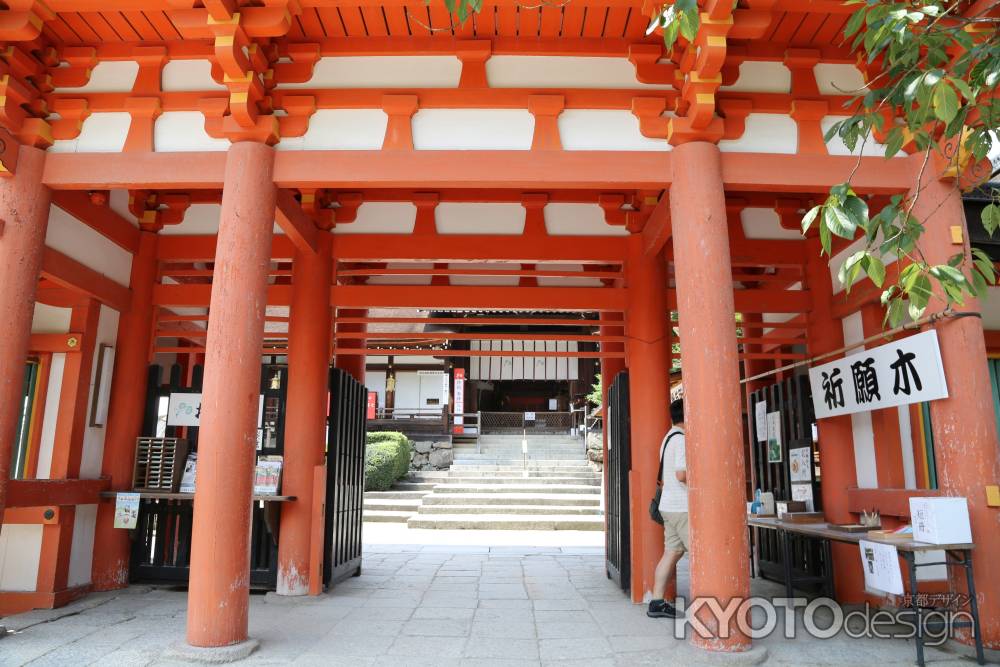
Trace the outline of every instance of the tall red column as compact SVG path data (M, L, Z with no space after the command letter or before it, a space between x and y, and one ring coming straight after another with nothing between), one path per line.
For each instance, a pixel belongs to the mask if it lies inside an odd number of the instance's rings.
M188 606L187 639L195 647L225 647L248 639L250 513L259 399L260 369L270 253L276 195L273 177L274 149L262 144L242 142L231 145L227 157L208 327L195 500Z
M309 566L314 468L324 461L329 367L331 352L331 325L330 288L332 276L332 233L319 232L320 245L316 253L296 251L293 263L292 292L289 332L289 372L285 429L282 491L286 495L295 495L299 501L283 504L281 511L277 592L282 595L306 595L309 588Z
M12 447L20 409L37 284L41 268L51 195L49 189L42 184L42 174L46 153L33 147L23 146L19 149L16 171L12 178L0 178L0 319L5 333L0 338L0 518L4 512L12 455Z
M669 372L670 368L666 262L663 254L647 255L644 250L642 236L636 232L628 238L628 259L626 267L627 304L626 321L626 349L630 391L631 451L630 506L631 510L632 596L634 602L639 602L652 592L655 567L663 552L662 527L652 521L648 514L648 505L655 492L660 445L669 427Z
M819 454L822 473L821 496L823 512L828 520L838 523L852 523L857 520L849 511L847 490L857 486L852 423L849 415L817 420ZM832 310L833 289L828 260L822 256L819 238L807 240L807 260L805 268L805 286L809 291L812 301L812 309L807 316L807 348L810 356L816 356L842 348L844 344L842 321L834 317ZM831 541L836 598L842 603L860 603L865 601L863 572L858 563L858 550L854 546Z
M676 147L672 153L673 179L670 196L685 402L691 563L691 598L714 597L725 607L732 598L744 598L749 594L748 543L745 522L745 478L739 374L729 240L719 147L705 142L692 142ZM750 639L739 631L734 614L729 620L728 636L715 618L705 613L697 614L713 636L692 635L692 642L701 648L717 651L743 651L750 648Z
M363 384L365 379L366 356L357 354L337 354L335 358L336 367L348 373ZM339 339L337 347L345 349L363 349L367 346L364 338ZM346 323L348 324L337 324L337 331L343 333L364 333L368 326L364 324ZM353 318L365 318L368 313L367 309L338 309L338 317Z
M1000 649L1000 570L996 566L996 556L1000 551L1000 509L987 506L984 487L1000 480L1000 454L982 324L980 317L963 317L941 321L936 326L950 398L930 402L930 408L939 488L947 495L968 498L973 539L976 543L973 559L984 643L989 648ZM939 180L933 168L924 169L921 177L922 155L911 158L914 176L922 179L912 214L926 226L920 245L926 259L930 264L944 264L955 253L968 253L968 235L960 192L952 182ZM967 299L964 305L954 308L960 312L979 312L980 305L977 299ZM953 590L965 590L963 577L953 582ZM955 227L961 234L962 242L955 244L951 233ZM958 631L964 642L971 642L968 628ZM942 300L934 298L931 308L942 308ZM957 569L951 576L959 577Z
M112 381L101 475L110 478L112 491L130 490L132 483L136 439L141 433L147 386L151 336L154 324L153 290L157 275L157 253L158 237L155 233L141 231L138 251L132 259L130 286L132 296L129 310L120 314L118 329L116 358ZM114 528L114 502L103 502L98 505L92 569L92 584L95 590L110 590L128 585L130 550L131 545L128 530Z

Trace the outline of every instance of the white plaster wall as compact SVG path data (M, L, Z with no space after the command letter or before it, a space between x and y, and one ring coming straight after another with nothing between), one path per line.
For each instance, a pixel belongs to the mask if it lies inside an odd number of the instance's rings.
M128 286L131 266L131 254L116 245L92 229L55 206L51 206L45 241L47 246L62 253L124 286Z
M89 584L91 580L92 563L97 510L97 504L78 505L75 512L67 585L71 587Z
M160 234L164 236L175 235L214 235L218 232L221 209L221 204L192 204L186 211L183 222L178 225L165 225Z
M857 487L862 488L877 488L878 484L873 427L870 412L863 412L851 414L857 481ZM861 313L853 313L842 320L845 344L849 345L859 342L864 339Z
M520 203L456 203L447 202L438 204L435 210L436 226L437 231L442 234L484 234L519 235L523 233L526 217L526 211Z
M174 92L220 90L224 90L225 86L215 81L211 75L211 61L202 59L172 59L163 66L161 77L161 87L164 92Z
M36 591L43 525L13 525L4 525L0 534L0 591Z
M719 149L724 152L754 152L778 154L793 154L797 152L797 127L793 119L789 116L782 114L751 113L747 116L744 135L737 140L723 140L719 142Z
M520 280L518 276L514 275L512 276L450 276L450 283L453 285L479 285L502 286L517 286ZM487 263L451 263L448 268L463 269L495 269L500 268L514 270L520 268L520 265L503 265Z
M628 110L566 109L558 116L558 124L561 143L564 150L607 150L630 151L670 151L672 146L664 139L657 139L646 137L641 134L638 118Z
M281 89L358 88L457 88L461 74L461 61L453 56L324 56L317 62L311 79L302 83L280 85Z
M406 202L366 202L359 207L356 220L352 223L346 224L337 224L334 229L335 234L411 234L415 224L417 208L414 204Z
M37 465L37 479L49 479L53 451L56 423L58 416L65 361L65 353L54 353L51 359L49 378L39 446L39 453Z
M93 404L94 394L97 389L95 385L98 367L100 344L110 345L114 349L116 345L119 316L119 312L102 305L96 335L94 356L89 384L87 411L87 426L84 432L80 473L80 479L95 479L100 477L105 437L106 427L90 427L90 409ZM111 378L105 380L110 383Z
M864 79L860 70L852 64L841 64L819 63L813 67L815 77L820 93L826 95L855 95L864 85Z
M412 126L414 149L421 150L528 150L531 146L534 128L534 116L525 109L421 109L415 113L412 119Z
M496 88L605 88L613 89L632 88L672 88L665 84L644 84L637 81L634 67L626 58L615 57L540 56L494 55L486 62L487 75L490 86Z
M791 72L783 63L772 61L752 61L748 60L741 63L739 67L739 75L736 81L730 86L721 86L719 90L738 92L753 92L786 93L790 92L791 86Z
M89 81L83 87L57 88L56 92L96 93L117 92L130 92L135 82L140 67L136 61L100 61L92 70Z
M83 122L80 133L77 138L69 140L56 140L50 148L51 152L73 153L80 152L121 152L124 146L131 123L131 115L126 112L97 112L90 115Z
M377 393L377 405L384 408L385 402L385 395L386 371L366 371L365 376L365 386L368 391L373 391ZM372 363L371 357L367 363Z
M71 322L72 310L68 308L62 308L51 306L36 301L34 308L31 332L39 334L51 334L68 333Z
M549 234L555 236L573 235L590 236L627 236L628 232L624 226L608 225L605 220L604 211L596 204L574 203L549 203L544 210L546 228Z
M744 233L747 239L776 240L801 240L802 236L799 231L786 229L781 226L779 214L772 208L747 207L742 210L740 215Z
M389 117L380 109L320 109L310 119L308 130L303 136L283 139L275 146L279 150L379 150L382 146Z
M172 111L163 113L154 121L154 150L158 152L199 151L227 151L231 142L225 139L217 139L209 136L205 130L205 116L199 111Z

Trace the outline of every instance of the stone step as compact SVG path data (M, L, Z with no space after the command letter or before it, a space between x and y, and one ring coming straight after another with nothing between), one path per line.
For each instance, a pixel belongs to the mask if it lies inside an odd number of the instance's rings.
M507 505L499 506L494 504L442 505L425 505L420 506L419 514L505 514L526 515L548 514L571 515L594 515L603 516L603 510L598 506L581 506L548 504L530 505Z
M416 514L411 511L400 511L368 510L366 509L362 515L363 522L377 522L400 523L405 523Z
M600 506L602 498L600 494L564 494L500 492L498 493L455 493L431 494L423 497L423 506L436 505L541 505L550 504L563 506L567 505L580 506Z
M409 519L407 524L410 529L461 529L484 530L571 530L604 531L604 518L599 516L557 515L513 515L491 514L464 515L459 514L420 514Z
M478 483L476 484L440 484L435 487L434 494L458 493L463 494L490 493L500 492L529 494L533 493L546 494L595 494L596 487L592 485L578 484L535 484L531 483L517 484L494 484Z
M364 493L365 499L374 499L378 498L385 499L419 499L429 494L431 491L400 491L390 490L388 491L368 491Z
M532 477L505 475L490 475L476 476L462 475L452 477L440 483L449 484L477 485L482 484L548 484L601 486L601 477L568 477L558 476ZM438 485L432 484L427 486L434 488Z
M432 481L425 482L399 481L394 484L392 488L393 490L406 491L430 491L440 482Z
M421 499L409 500L401 500L372 498L368 498L366 493L363 505L364 510L411 512L412 513L418 511L421 506Z
M526 459L519 456L515 458L509 457L488 457L458 457L452 462L452 466L484 466L531 467L576 467L589 466L588 460L582 458L578 460L564 459L543 459L530 457Z

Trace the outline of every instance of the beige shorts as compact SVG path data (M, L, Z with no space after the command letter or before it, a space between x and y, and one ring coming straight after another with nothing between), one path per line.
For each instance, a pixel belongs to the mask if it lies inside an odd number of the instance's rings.
M688 513L684 512L668 512L660 511L661 515L664 521L664 542L665 550L680 552L685 552L689 550L688 529Z

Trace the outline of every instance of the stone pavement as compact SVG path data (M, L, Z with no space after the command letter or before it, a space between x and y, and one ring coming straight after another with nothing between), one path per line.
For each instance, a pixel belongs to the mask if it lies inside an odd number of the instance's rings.
M331 593L315 598L282 598L272 594L251 596L251 634L261 646L244 664L448 666L583 665L688 665L685 642L672 638L672 620L646 618L644 607L631 604L606 577L600 547L418 545L410 546L367 544L363 575L340 584ZM180 591L137 586L119 592L95 594L60 610L22 614L4 620L16 633L0 641L0 665L167 665L160 655L184 636L186 595ZM913 665L915 656L912 644L902 640L852 639L840 636L827 640L773 636L758 642L769 649L768 665ZM974 665L951 653L928 648L928 665ZM775 586L755 581L756 594L781 594ZM686 572L682 572L681 589L687 589Z

